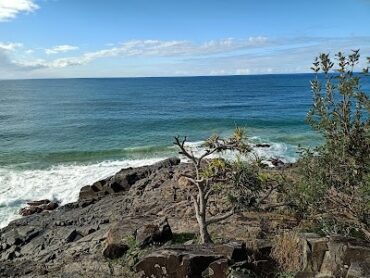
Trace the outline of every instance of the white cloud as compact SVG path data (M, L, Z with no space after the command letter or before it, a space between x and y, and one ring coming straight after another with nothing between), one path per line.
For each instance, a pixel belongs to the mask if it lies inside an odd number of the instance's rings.
M251 69L247 68L244 68L240 69L236 69L235 72L236 75L247 75L251 73Z
M49 62L45 62L45 66L48 66L52 68L62 68L70 66L84 65L97 59L102 58L119 56L126 57L142 56L171 57L197 56L204 55L211 55L229 52L241 49L249 49L259 47L266 45L269 41L266 37L250 37L246 39L239 39L229 38L225 39L208 41L200 44L196 44L189 41L184 41L138 40L134 40L122 43L114 47L100 50L93 52L88 52L80 56L60 58ZM76 47L66 45L62 45L46 50L46 53L51 54L77 49Z
M39 8L39 7L35 2L34 0L0 0L0 21L8 21L15 18L19 13L29 13L33 12Z
M27 73L37 69L45 68L45 66L41 64L33 63L21 63L13 60L11 56L10 55L11 53L7 50L3 48L0 48L0 74L2 77L11 76L13 76L14 73L16 78L20 78L19 77L20 72L25 73Z
M228 38L197 43L184 40L163 41L159 40L134 40L114 45L95 51L87 52L77 56L64 56L56 58L49 56L45 58L37 57L38 51L35 51L33 55L24 55L28 49L25 45L23 51L17 51L17 47L22 47L19 43L0 43L0 75L6 77L12 73L17 79L22 76L43 78L44 77L80 77L99 76L103 77L134 76L162 76L185 75L222 75L280 73L309 72L313 58L321 52L329 52L333 54L340 50L349 53L350 49L360 48L363 55L370 53L370 37L347 37L337 38L303 37L279 38L251 37L243 39ZM101 59L100 64L86 65ZM122 59L118 62L118 57ZM112 60L116 61L111 64Z
M67 45L59 45L51 48L45 49L45 53L49 55L52 54L64 53L67 52L79 49L77 46Z
M0 49L2 50L9 51L13 51L23 46L24 45L20 43L8 42L0 42Z

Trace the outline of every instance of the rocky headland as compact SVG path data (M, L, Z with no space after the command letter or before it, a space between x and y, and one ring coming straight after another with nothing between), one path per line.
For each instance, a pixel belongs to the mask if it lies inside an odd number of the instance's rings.
M289 231L298 225L299 219L282 208L267 211L241 212L236 213L231 217L211 227L210 231L215 244L197 245L197 226L189 193L194 189L182 175L193 173L192 165L180 162L179 158L171 158L153 165L137 168L124 169L112 176L81 189L78 201L63 206L43 200L36 203L30 203L28 208L21 210L24 217L14 221L0 231L0 277L183 277L279 277L282 273L279 265L271 255L275 235ZM301 247L299 255L299 269L295 277L370 277L370 244L360 240L337 237L322 237L316 234L298 234L296 244ZM223 212L226 208L216 194L210 202L210 213ZM294 253L287 242L285 253Z

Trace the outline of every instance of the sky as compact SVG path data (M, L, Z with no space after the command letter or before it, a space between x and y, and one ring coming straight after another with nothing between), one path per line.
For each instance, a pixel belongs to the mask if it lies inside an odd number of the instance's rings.
M365 56L370 56L370 0L176 0L0 0L0 79L98 77L180 76L297 73L310 72L310 66L315 56L322 52L335 53L341 50L348 54L351 49L360 49L365 63Z

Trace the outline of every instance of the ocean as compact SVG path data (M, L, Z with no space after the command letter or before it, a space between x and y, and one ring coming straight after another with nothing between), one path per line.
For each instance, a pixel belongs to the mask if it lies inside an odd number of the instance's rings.
M297 145L314 146L321 141L305 122L305 116L312 102L310 87L311 74L292 75L275 75L208 77L70 79L26 80L0 80L0 228L18 217L18 211L27 201L47 198L59 200L63 204L77 200L79 189L83 186L110 175L125 167L146 165L176 154L176 150L172 143L174 135L187 135L192 145L199 145L203 140L216 133L226 136L230 134L236 126L245 127L252 143L271 143L271 148L255 149L264 158L278 157L287 162L297 160Z

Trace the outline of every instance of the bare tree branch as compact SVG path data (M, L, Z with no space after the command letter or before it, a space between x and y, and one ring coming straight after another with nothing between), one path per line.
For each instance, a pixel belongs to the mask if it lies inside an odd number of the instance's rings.
M232 210L231 210L227 213L223 215L217 217L213 217L206 221L207 225L208 225L219 222L228 218L232 216L235 212L235 207L233 207Z
M184 146L187 139L186 135L182 141L179 140L181 139L177 136L173 138L175 139L175 140L174 144L177 145L180 149L179 155L180 153L188 158L196 165L198 164L197 160L194 155L190 154L186 149L185 146Z
M213 192L213 189L211 188L206 192L205 196L205 200L208 200L210 196Z
M270 196L272 192L276 190L279 186L279 184L275 186L271 186L270 190L257 202L255 206L258 207Z

